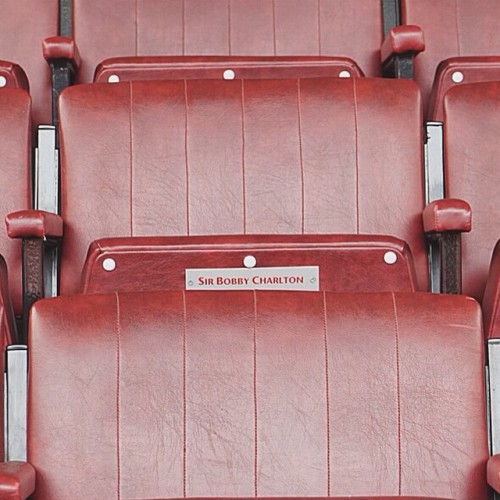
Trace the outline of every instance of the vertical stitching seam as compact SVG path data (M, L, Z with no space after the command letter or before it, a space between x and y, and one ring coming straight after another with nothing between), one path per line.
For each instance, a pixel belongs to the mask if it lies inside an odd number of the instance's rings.
M330 444L330 411L329 388L329 374L328 351L328 327L326 305L326 292L323 290L323 316L324 338L325 367L325 383L326 405L326 420L327 442L327 496L330 497L331 491L331 467Z
M242 185L243 193L242 197L243 207L243 233L247 235L247 217L246 194L246 183L245 148L245 94L244 81L245 80L241 79L241 102L242 124Z
M322 50L321 33L321 0L318 0L317 4L318 20L318 44L319 56L323 55L322 54Z
M135 55L138 56L138 31L138 0L136 0L135 3Z
M397 411L397 442L398 464L398 495L401 495L402 489L401 481L402 483L401 442L401 409L400 386L400 356L399 333L399 326L397 308L396 300L394 292L391 292L393 307L395 330L395 340L396 362L396 376L397 394L396 392L397 403L396 407Z
M186 498L187 494L187 488L186 484L187 474L187 467L186 463L187 457L187 425L186 410L187 406L186 387L186 348L187 326L187 318L186 295L185 290L182 291L183 301L183 372L182 377L183 407L183 456L182 460L183 490L183 497Z
M231 38L232 34L231 23L231 0L227 0L228 2L228 49L229 55L232 55L232 47Z
M187 86L187 82L188 81L184 80L184 88L185 110L185 160L186 186L186 230L188 237L190 234L190 209L189 202L190 204L189 179L189 172L188 143L188 103Z
M302 131L301 102L301 81L299 77L297 80L297 92L298 114L298 122L299 144L300 165L301 175L301 231L303 235L305 231L305 182L304 169L303 154Z
M258 470L257 472L258 462L258 419L257 392L257 335L256 330L257 326L257 304L256 291L253 289L253 304L254 308L253 327L253 381L254 403L254 495L256 499L258 496L258 482L257 478Z
M356 234L359 234L360 230L359 217L359 157L358 150L359 152L358 141L358 109L357 100L356 83L354 78L352 78L353 97L354 111L354 122L355 154L355 198Z
M182 0L182 55L185 56L186 54L186 32L185 11L185 0Z
M133 138L133 96L132 92L133 92L132 82L129 82L129 141L130 147L129 170L129 206L130 228L130 236L134 236L133 217L133 161L134 157Z
M120 489L121 491L121 472L120 439L120 367L121 361L120 357L121 343L121 332L120 309L119 296L117 292L115 292L116 322L115 329L116 327L116 437L117 447L116 445L117 453L117 499L120 500L121 496Z
M275 0L272 0L273 21L273 45L274 55L275 57L277 53L276 50L277 45L276 42L276 15Z
M458 55L460 58L461 54L461 47L459 29L459 12L458 1L460 0L455 0L455 13L456 29L457 49Z

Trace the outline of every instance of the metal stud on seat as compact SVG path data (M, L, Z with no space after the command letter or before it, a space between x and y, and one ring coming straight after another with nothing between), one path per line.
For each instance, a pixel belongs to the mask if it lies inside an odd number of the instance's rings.
M113 271L116 267L116 262L114 259L110 258L103 259L102 266L104 270L109 272Z
M223 79L226 80L234 80L235 76L235 72L231 69L226 69L223 73Z
M456 71L452 73L452 81L455 83L459 83L463 82L464 78L464 74L463 73L459 71Z
M255 267L256 263L256 259L255 257L251 255L244 256L243 263L246 268L251 268Z
M392 265L396 263L398 258L396 253L392 251L387 251L384 255L384 262L389 265Z
M107 78L108 83L118 83L120 80L119 76L115 74L111 75Z

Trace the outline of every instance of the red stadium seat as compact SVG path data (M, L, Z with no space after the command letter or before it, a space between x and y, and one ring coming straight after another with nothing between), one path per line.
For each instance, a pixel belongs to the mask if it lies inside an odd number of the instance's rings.
M33 306L30 327L30 370L28 464L4 464L0 469L0 491L11 491L9 498L23 498L34 489L33 500L88 498L170 498L307 497L364 496L371 499L414 495L424 499L487 500L486 476L487 450L484 380L484 352L480 310L474 300L464 297L428 294L345 294L269 292L159 292L142 294L85 295L42 300ZM489 476L493 483L498 470L497 456L489 462Z
M42 3L32 0L5 0L2 4L2 15L0 19L0 59L10 62L0 62L0 76L5 77L5 86L18 86L25 89L29 88L33 101L32 117L35 124L46 124L51 123L51 84L50 71L42 53L42 41L46 38L58 34L58 14L59 2L55 0L49 0Z
M394 235L409 243L415 262L419 290L427 287L426 251L422 226L423 190L421 168L421 122L419 94L412 82L370 79L313 79L286 80L133 82L113 85L97 84L69 88L60 99L62 214L65 223L61 262L60 290L63 295L77 292L88 246L95 240L106 237L290 234L312 234ZM10 219L10 234L29 236L34 221L21 215ZM409 111L402 117L401 107Z
M472 0L401 0L401 20L403 24L420 26L423 30L425 38L425 50L415 58L414 67L415 78L422 91L428 119L441 121L443 117L443 98L448 89L458 84L482 81L500 80L500 42L498 20L500 16L500 4L495 0L483 0L479 2Z

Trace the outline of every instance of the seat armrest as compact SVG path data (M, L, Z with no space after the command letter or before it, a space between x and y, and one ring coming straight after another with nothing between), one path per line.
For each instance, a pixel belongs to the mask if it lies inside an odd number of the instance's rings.
M420 27L412 25L403 25L391 28L383 42L381 48L381 60L383 67L384 76L411 79L413 78L413 58L421 52L425 50L425 42L423 32Z
M76 71L80 66L81 60L77 45L73 38L59 36L55 36L44 39L42 43L43 55L47 62L59 59L64 59L70 61Z
M35 470L31 464L24 462L11 461L13 462L0 462L0 497L4 500L23 500L30 496L35 491Z
M458 232L471 232L471 207L467 202L457 199L440 199L432 202L424 208L423 215L424 232L429 233Z
M423 214L423 226L431 246L437 249L439 257L439 271L440 291L444 293L462 293L461 233L471 231L471 208L467 202L456 199L442 199L434 201L425 207Z
M44 239L51 238L61 238L63 234L63 221L61 216L57 214L39 210L23 210L6 215L6 220L7 232L9 237L14 239L19 238L40 238Z
M58 36L47 38L42 42L43 54L50 67L51 73L52 101L52 123L55 127L58 124L57 101L60 94L65 88L73 84L76 73L80 65L80 55L74 39L67 37Z

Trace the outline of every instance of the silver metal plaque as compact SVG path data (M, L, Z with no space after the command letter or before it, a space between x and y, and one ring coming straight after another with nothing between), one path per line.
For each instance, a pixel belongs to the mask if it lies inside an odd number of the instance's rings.
M319 291L319 266L300 266L297 267L227 268L193 269L185 269L185 284L186 290L271 290Z

